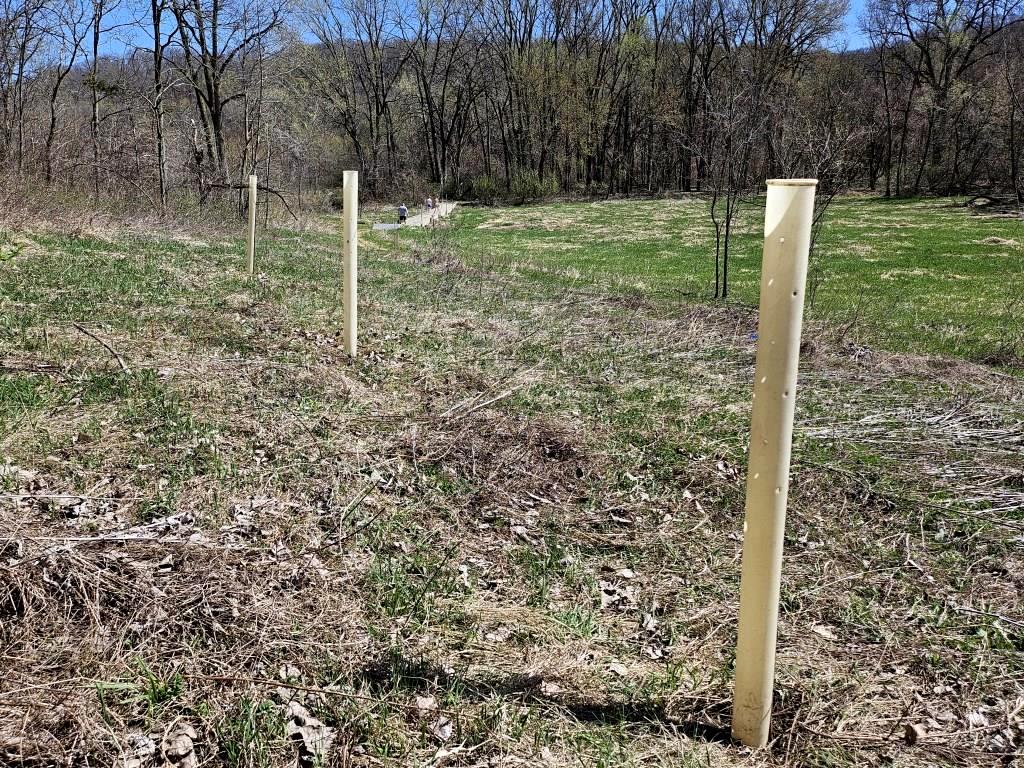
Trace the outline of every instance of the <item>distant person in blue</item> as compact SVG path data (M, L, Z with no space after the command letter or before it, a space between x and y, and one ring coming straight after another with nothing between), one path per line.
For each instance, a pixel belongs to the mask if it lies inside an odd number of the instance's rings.
M399 206L398 211L399 224L405 224L408 216L408 208L404 203Z

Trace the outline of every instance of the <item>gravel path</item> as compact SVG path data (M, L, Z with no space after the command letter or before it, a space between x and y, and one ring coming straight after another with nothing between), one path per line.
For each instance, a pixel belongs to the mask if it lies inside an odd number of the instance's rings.
M437 205L434 210L436 218L446 218L456 206L457 202L452 202L444 201ZM423 227L429 225L429 220L424 209L418 214L409 216L406 225Z

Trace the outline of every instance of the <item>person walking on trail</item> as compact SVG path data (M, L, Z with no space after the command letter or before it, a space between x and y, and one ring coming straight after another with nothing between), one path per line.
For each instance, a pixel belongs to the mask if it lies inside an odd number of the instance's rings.
M403 202L398 209L398 216L400 225L405 225L408 215L408 208Z
M433 208L434 206L432 198L428 197L425 202L425 214L424 219L432 224Z

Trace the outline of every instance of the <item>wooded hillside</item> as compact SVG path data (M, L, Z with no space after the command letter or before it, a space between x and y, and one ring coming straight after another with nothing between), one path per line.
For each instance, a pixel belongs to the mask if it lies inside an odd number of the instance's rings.
M413 3L402 0L0 0L0 164L17 179L87 190L94 198L125 197L155 210L181 202L241 201L230 193L250 172L301 205L338 180L341 167L360 168L365 192L377 197L442 191L449 196L527 200L557 193L592 194L706 190L735 196L769 176L815 175L827 190L860 185L893 195L993 191L1024 197L1021 163L1024 75L1023 0L873 0L862 21L872 45L866 51L838 52L845 0L457 0Z

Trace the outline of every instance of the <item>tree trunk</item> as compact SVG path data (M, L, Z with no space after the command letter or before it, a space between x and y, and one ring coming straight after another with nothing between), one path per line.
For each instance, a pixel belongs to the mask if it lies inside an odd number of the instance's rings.
M158 197L162 214L166 214L167 200L167 166L165 141L163 77L163 44L161 38L163 7L162 0L151 0L151 13L153 40L153 76L154 98L153 104L154 118L154 137L158 176Z
M103 0L94 0L93 5L92 32L92 58L90 70L90 94L91 98L90 131L93 165L93 192L94 200L98 201L100 194L100 176L99 117L99 85L98 81L99 63L98 56L100 43L102 19L104 13Z

